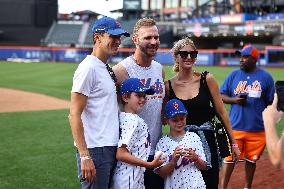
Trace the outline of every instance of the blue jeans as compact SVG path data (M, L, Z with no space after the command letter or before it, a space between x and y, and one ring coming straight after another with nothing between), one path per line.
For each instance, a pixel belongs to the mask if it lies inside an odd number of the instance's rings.
M92 157L95 166L96 172L96 177L93 182L88 182L84 181L82 177L81 164L79 153L77 151L76 157L77 159L78 177L81 183L82 187L82 189L106 189L110 188L111 181L114 169L116 165L116 156L117 146L104 146L106 147L102 147L90 148L88 149L90 154Z

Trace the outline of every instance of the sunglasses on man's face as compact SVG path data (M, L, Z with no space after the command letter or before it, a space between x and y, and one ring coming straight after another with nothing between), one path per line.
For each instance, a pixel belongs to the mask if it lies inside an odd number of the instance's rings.
M195 59L197 58L198 52L199 51L194 50L196 51L179 51L175 54L178 55L180 55L182 59L183 58L188 58L188 55L190 55L190 58Z

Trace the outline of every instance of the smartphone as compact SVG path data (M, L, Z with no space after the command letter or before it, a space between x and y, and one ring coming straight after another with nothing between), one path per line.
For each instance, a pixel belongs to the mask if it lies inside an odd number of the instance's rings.
M245 92L244 94L240 94L240 98L248 99L247 98L247 94Z
M283 111L284 113L284 81L276 81L275 85L276 91L278 97L277 110L279 111Z

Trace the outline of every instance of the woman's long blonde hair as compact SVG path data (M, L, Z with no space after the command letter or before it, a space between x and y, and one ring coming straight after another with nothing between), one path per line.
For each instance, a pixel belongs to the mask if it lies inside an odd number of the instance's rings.
M179 50L188 45L190 45L195 51L196 49L196 45L195 47L194 42L188 37L186 37L176 42L173 47L172 50L174 58L174 62L175 62L173 67L173 71L175 72L179 72L179 64L176 60L176 57Z

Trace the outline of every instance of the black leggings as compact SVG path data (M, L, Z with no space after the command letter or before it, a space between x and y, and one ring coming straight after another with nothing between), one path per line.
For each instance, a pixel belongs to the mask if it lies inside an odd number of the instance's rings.
M209 146L211 155L211 160L212 168L207 170L201 171L203 178L205 182L206 186L207 189L218 189L219 177L219 159L217 151L217 148L215 140L215 136L213 132L211 131L204 131L205 137Z
M159 174L154 173L153 168L147 168L144 174L144 181L145 185L147 188L156 189L164 189L164 179L158 175ZM148 163L149 162L153 161L154 157L154 155L150 155L148 159Z

